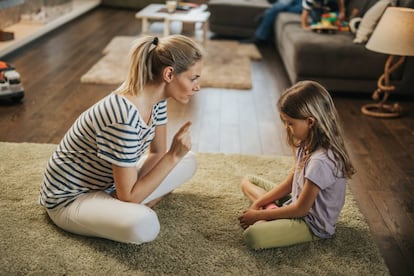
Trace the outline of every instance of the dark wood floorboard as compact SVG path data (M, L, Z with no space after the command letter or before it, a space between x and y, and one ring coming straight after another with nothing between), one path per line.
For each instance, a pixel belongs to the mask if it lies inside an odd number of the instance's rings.
M80 113L115 88L116 86L81 84L80 77L96 62L102 57L102 50L114 36L139 34L140 25L134 18L134 11L98 8L5 57L5 60L15 65L22 76L26 94L23 102L18 104L0 102L0 141L15 142L58 143L70 126ZM360 106L370 101L370 95L360 96L334 94L334 100L343 121L347 145L358 172L349 182L356 200L369 225L374 238L390 270L392 275L414 275L414 101L408 98L400 101L406 112L404 117L386 121L360 115ZM285 132L275 107L278 96L290 85L280 59L272 45L260 47L265 59L252 63L253 89L246 91L204 88L186 106L169 100L169 141L181 124L189 120L193 122L192 130L193 150L197 152L216 152L263 155L291 155L291 150L285 145Z

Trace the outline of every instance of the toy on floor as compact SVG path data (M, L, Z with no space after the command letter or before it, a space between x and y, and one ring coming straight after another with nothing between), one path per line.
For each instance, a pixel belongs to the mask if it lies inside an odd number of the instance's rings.
M24 90L23 86L21 82L20 75L11 64L7 63L3 61L0 61L0 99L9 99L14 102L18 102L22 100L24 96Z

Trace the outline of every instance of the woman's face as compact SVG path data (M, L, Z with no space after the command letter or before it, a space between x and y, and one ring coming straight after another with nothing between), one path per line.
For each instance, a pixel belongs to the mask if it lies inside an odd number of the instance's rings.
M288 132L292 134L294 138L300 141L305 141L308 136L310 128L313 126L314 120L313 118L300 119L296 119L292 118L287 115L282 113L281 116L282 119Z
M180 74L174 76L170 83L168 83L166 89L166 93L167 97L171 97L177 101L184 104L188 103L190 99L194 94L200 90L199 77L200 79L202 68L202 61L200 60L191 67L186 71L185 71Z

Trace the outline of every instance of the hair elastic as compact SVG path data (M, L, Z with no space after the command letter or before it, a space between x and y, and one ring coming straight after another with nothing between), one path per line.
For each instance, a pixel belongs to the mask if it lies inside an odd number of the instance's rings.
M158 46L159 39L157 38L159 37L154 37L153 41L152 42L153 45Z

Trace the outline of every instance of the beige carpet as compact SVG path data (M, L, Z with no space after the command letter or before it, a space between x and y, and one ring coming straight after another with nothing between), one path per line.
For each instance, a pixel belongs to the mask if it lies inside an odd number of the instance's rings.
M251 70L251 60L260 60L262 56L254 44L241 44L237 41L223 40L209 40L204 48L206 54L201 80L201 87L229 88L236 89L252 89ZM81 77L81 83L110 84L119 84L125 80L128 69L129 56L128 55L132 42L137 37L119 36L112 39L103 51L104 56Z
M237 215L249 204L239 190L238 185L243 175L254 172L261 175L278 179L284 176L292 160L287 157L274 157L210 154L198 153L199 168L194 178L166 198L155 208L161 222L161 233L155 242L142 245L128 245L101 239L81 237L61 231L50 223L44 211L37 203L38 191L42 178L42 169L56 145L44 144L28 144L0 143L0 257L0 275L221 275L388 275L388 271L369 232L366 222L353 201L352 195L348 192L345 207L339 221L336 237L330 240L304 244L291 247L254 252L247 249L241 239L242 229L238 226Z

